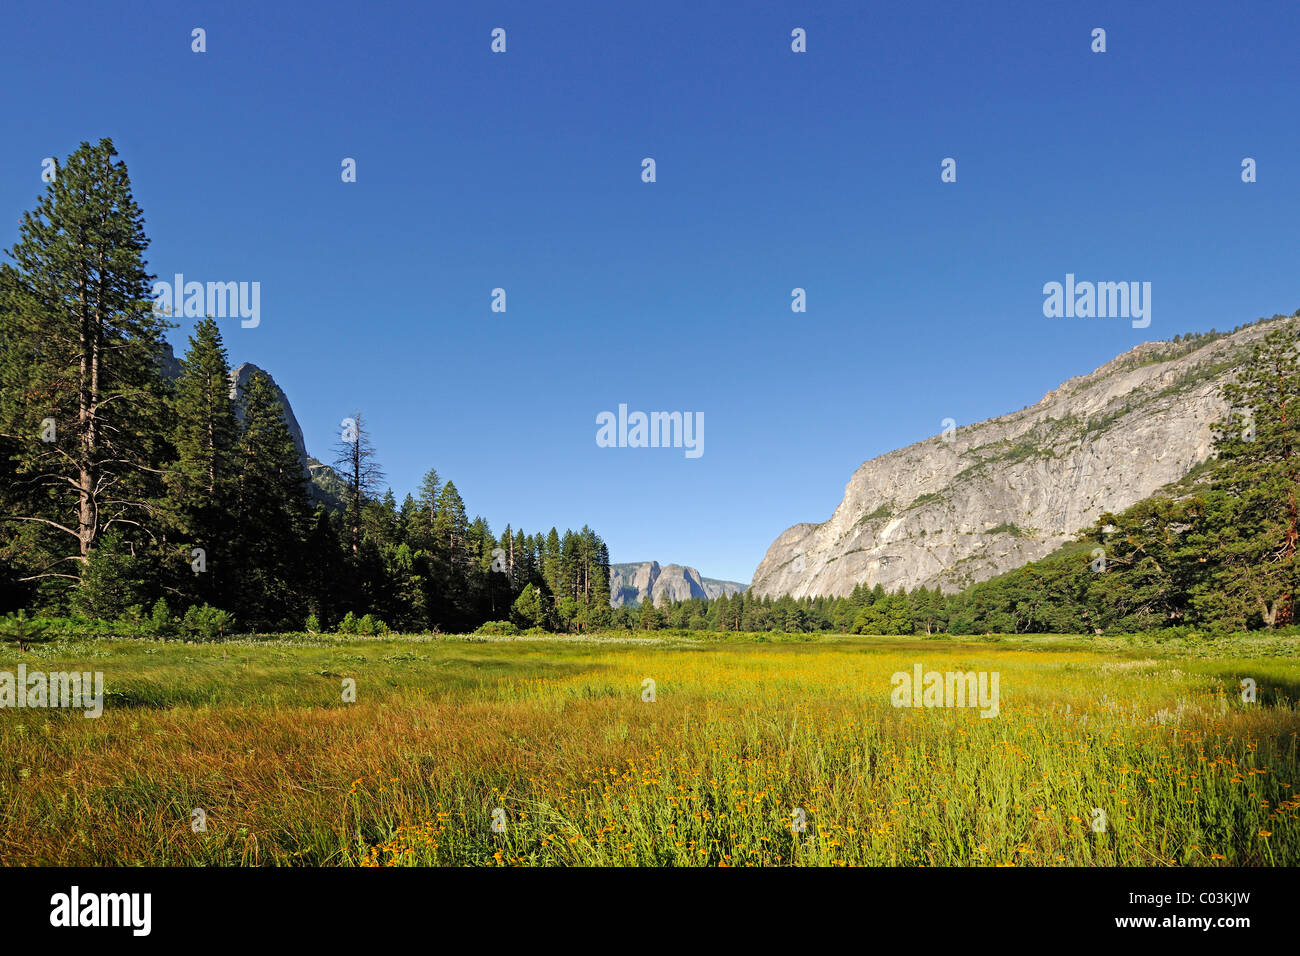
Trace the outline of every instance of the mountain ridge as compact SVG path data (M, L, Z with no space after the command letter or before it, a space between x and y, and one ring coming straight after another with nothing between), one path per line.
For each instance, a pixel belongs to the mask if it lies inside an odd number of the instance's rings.
M846 484L843 499L828 521L796 523L777 536L754 573L750 592L760 596L845 596L859 583L886 589L936 587L950 593L1048 555L1105 511L1120 511L1184 476L1212 454L1213 425L1228 409L1217 392L1277 321L1294 322L1294 317L1277 316L1224 333L1212 332L1167 342L1141 343L1089 373L1068 379L1029 407L918 441L863 462Z
M638 605L650 597L656 605L666 602L702 598L710 599L742 592L748 587L742 583L704 577L694 568L676 564L660 565L658 561L617 563L610 565L610 602L612 607L620 607L627 604Z

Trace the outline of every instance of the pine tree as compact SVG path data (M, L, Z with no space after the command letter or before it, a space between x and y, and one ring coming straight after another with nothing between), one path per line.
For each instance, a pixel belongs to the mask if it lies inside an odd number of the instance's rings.
M436 546L454 563L463 568L468 536L469 525L463 500L452 482L448 481L439 492L437 513L434 523L434 537Z
M469 533L469 524L464 504L453 482L447 481L438 492L433 530L433 545L434 583L440 598L437 608L439 620L446 628L466 627L471 621L471 575L476 556L472 551Z
M643 630L654 630L661 629L664 625L664 614L648 596L641 604L639 610L638 627Z
M4 490L4 523L39 526L36 534L23 534L22 557L31 580L78 580L100 535L112 528L143 542L155 525L161 461L165 454L164 388L159 371L164 320L153 311L144 255L148 243L124 163L118 161L111 139L83 144L69 156L32 211L21 220L19 240L8 253L15 262L0 269L0 434L19 442L16 484Z
M334 465L345 485L343 498L346 540L354 559L359 556L362 533L362 513L365 502L375 495L382 483L384 475L375 457L375 450L361 413L357 411L345 428L337 445Z
M436 469L430 468L422 478L417 500L420 511L427 527L431 530L438 511L438 500L442 487L442 482Z
M542 578L550 592L557 595L563 591L562 549L561 540L556 528L552 527L545 537L540 556L541 572Z
M539 589L529 583L523 590L513 605L511 615L514 622L521 628L541 627L546 628L551 623L546 598Z
M313 515L303 551L307 610L315 615L320 625L327 629L332 628L348 608L344 607L347 588L347 571L343 549L330 512L324 505L318 505Z
M142 619L145 607L156 599L157 568L152 553L125 538L117 528L111 528L100 536L90 554L79 586L72 594L71 607L75 613L94 619L113 620L132 615Z
M1300 587L1300 563L1296 554L1300 539L1300 361L1297 357L1297 325L1287 321L1267 334L1235 381L1223 388L1223 396L1236 412L1216 432L1219 465L1208 501L1208 537L1218 569L1209 582L1197 589L1196 603L1201 615L1222 619L1229 627L1248 627L1257 621L1270 628L1295 623L1297 591Z
M183 565L192 600L219 605L226 578L230 543L234 535L231 514L237 469L234 457L239 428L230 391L230 368L216 321L207 317L196 324L175 390L173 442L177 458L166 467L167 496L165 506L172 527L184 543ZM202 548L209 559L202 574L190 571L191 548Z
M249 379L242 395L242 428L236 452L242 467L235 489L235 530L232 548L236 554L235 571L239 581L235 613L238 621L251 628L299 627L307 609L301 586L306 577L302 543L306 535L308 505L303 470L273 385L264 372L256 371Z

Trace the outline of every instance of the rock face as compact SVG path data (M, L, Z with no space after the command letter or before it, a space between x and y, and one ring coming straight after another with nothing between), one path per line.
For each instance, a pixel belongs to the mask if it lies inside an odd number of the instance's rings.
M698 598L711 598L738 593L747 589L743 584L702 577L696 569L674 564L662 566L656 561L638 563L614 564L610 566L611 606L618 607L627 604L639 604L649 597L656 604Z
M1226 336L1142 344L1087 375L1068 380L1030 408L936 436L863 463L848 482L842 502L827 522L791 526L770 546L753 579L750 592L762 596L845 596L859 583L891 590L924 586L951 592L1047 555L1105 512L1122 510L1184 476L1212 454L1213 424L1228 411L1217 390L1249 356L1250 347L1276 325L1272 321L1248 326Z
M178 378L181 371L180 360L175 357L172 346L164 341L162 345L162 352L159 358L159 364L162 377L168 380L174 380Z

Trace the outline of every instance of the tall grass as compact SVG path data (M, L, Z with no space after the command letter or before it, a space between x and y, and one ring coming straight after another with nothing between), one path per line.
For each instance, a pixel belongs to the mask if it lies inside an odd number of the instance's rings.
M963 642L875 638L785 644L679 641L660 644L392 639L197 645L95 640L0 656L0 668L102 670L109 697L99 720L59 711L0 710L0 862L7 864L619 865L1295 865L1300 863L1299 641L1235 648L1090 648L1078 642ZM918 663L927 670L1000 672L1000 715L983 719L977 709L894 708L889 677ZM1244 676L1257 681L1259 701L1243 703L1238 686ZM356 680L357 702L342 702L343 679ZM192 829L195 809L206 814L206 832ZM642 700L645 679L654 680L655 700Z

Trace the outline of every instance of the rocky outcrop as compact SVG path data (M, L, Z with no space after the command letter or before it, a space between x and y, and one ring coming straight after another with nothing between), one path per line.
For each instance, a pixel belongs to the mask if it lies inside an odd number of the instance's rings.
M762 596L844 596L859 583L893 589L938 586L948 593L1045 556L1105 512L1121 510L1179 479L1212 454L1214 424L1227 410L1218 389L1246 359L1253 344L1275 326L1270 322L1248 326L1229 335L1193 337L1178 343L1144 343L1088 375L1071 379L1025 410L936 436L863 463L849 481L841 504L827 522L791 526L770 546L753 579L750 592Z
M640 604L649 597L656 604L699 598L713 598L742 592L747 587L743 584L702 577L696 569L674 564L662 566L656 561L610 565L611 606L618 607L627 604Z

